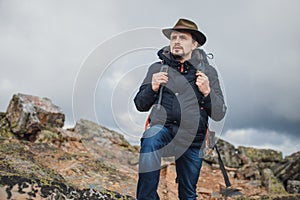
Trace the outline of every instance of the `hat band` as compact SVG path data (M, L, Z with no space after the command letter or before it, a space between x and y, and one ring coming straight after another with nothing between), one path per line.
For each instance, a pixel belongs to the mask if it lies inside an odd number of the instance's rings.
M195 28L194 27L180 26L176 26L173 28L171 29L184 29L195 30Z

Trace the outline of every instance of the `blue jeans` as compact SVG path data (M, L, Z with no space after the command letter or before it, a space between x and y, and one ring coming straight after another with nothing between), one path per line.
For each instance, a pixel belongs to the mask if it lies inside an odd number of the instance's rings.
M196 185L198 181L202 164L202 160L199 155L200 151L200 148L191 147L186 149L179 148L173 141L173 137L167 128L160 125L154 125L144 132L143 137L141 140L141 146L139 162L139 178L137 188L137 200L160 200L157 191L160 175L160 171L161 157L166 156L175 156L176 162L176 168L178 187L179 200L195 200L197 196L196 193Z

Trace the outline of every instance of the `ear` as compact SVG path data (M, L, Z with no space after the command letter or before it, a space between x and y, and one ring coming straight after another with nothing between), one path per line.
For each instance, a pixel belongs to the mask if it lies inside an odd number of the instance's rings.
M198 46L198 42L195 40L193 40L193 43L192 50L195 50Z

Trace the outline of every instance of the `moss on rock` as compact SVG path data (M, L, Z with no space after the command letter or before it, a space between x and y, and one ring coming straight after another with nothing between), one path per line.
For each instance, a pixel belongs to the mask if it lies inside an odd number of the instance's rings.
M0 137L3 139L7 139L16 138L16 137L11 130L10 125L5 115L6 115L5 113L1 112L0 113Z

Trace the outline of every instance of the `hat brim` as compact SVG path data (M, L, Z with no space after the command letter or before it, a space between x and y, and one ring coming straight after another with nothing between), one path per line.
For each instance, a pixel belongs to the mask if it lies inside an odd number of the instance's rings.
M204 45L206 41L206 36L202 33L200 31L188 29L176 29L170 28L168 29L163 29L162 31L165 36L169 39L170 39L170 36L173 31L186 32L188 32L192 34L194 39L198 42L198 47Z

